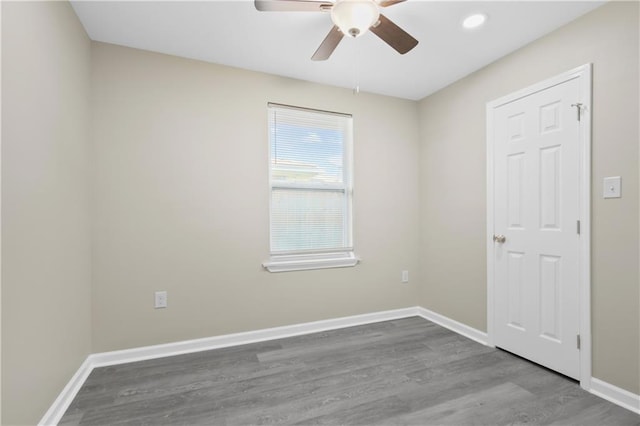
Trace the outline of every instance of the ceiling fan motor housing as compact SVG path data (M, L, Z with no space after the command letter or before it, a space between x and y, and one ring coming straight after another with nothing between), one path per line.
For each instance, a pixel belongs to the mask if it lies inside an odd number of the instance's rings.
M339 27L341 31L345 34L355 38L363 34L378 21L380 15L377 3L373 0L337 0L331 11L331 18L335 25Z

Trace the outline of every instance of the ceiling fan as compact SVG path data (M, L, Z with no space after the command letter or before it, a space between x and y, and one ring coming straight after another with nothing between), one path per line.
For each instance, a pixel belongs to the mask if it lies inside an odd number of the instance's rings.
M290 11L313 12L330 12L334 25L313 55L311 60L320 61L327 60L345 35L355 38L360 36L369 30L401 54L407 53L418 44L417 40L379 12L380 8L391 6L406 0L335 0L335 2L328 0L254 0L255 6L258 11Z

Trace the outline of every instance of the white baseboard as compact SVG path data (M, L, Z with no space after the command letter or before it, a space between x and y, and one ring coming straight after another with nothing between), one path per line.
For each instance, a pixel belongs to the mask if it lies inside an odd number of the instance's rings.
M218 336L212 337L137 348L101 353L90 355L93 367L99 367L197 352L290 337L384 321L414 316L418 316L416 307L379 312L298 324Z
M449 318L442 315L421 307L416 307L418 315L426 319L444 327L468 338L478 342L484 345L488 345L488 338L487 333L481 331Z
M39 425L56 425L62 417L89 375L94 368L184 354L283 338L373 323L414 316L418 316L418 307L407 308L318 321L218 336L207 338L108 352L92 354L88 357L67 385L41 420Z
M635 394L596 378L591 378L591 382L589 392L597 396L607 400L613 403L640 415L640 395Z
M89 356L82 364L70 380L49 409L42 418L38 424L40 426L46 426L57 425L80 389L93 369Z
M40 421L39 425L57 425L89 375L94 368L196 352L283 338L385 321L416 316L426 319L482 344L488 345L488 337L486 333L419 306L407 308L298 324L186 341L94 354L89 355ZM634 412L640 414L640 396L592 377L589 392Z

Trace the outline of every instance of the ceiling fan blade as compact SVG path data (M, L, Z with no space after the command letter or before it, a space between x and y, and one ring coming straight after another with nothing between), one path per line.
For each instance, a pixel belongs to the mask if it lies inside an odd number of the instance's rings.
M329 10L334 4L330 1L300 0L254 0L255 8L259 11L289 11L312 12L316 12Z
M379 2L379 6L382 7L387 7L403 2L407 0L383 0Z
M418 43L418 40L417 40L394 23L383 15L380 14L378 23L370 28L371 31L393 48L401 54L405 54L415 47Z
M311 59L315 61L322 61L328 59L331 55L344 36L344 35L335 24L313 55Z

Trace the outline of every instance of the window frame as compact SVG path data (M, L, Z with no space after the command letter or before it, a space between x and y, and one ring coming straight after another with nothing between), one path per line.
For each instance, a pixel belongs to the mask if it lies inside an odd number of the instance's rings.
M354 143L353 128L353 116L349 114L269 102L267 105L268 131L269 215L269 261L263 263L263 267L270 272L281 272L344 267L354 267L359 261L353 250L353 147ZM311 182L307 183L273 182L273 153L272 118L278 109L291 109L306 112L341 116L349 119L348 134L342 139L342 170L343 184L319 183ZM342 248L282 251L273 251L273 190L304 190L338 192L344 193L344 217L343 240L346 244Z

